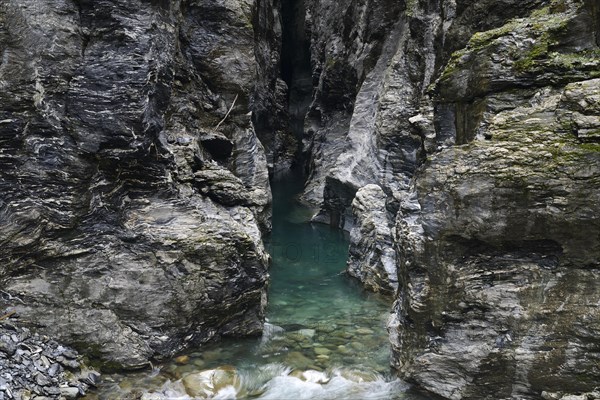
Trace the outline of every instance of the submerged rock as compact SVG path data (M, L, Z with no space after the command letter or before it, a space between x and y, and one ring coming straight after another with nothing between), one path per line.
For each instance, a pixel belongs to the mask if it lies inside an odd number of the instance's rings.
M185 387L187 393L194 398L209 398L228 386L232 386L237 382L235 369L223 367L212 370L208 370L188 375L182 379L182 382Z

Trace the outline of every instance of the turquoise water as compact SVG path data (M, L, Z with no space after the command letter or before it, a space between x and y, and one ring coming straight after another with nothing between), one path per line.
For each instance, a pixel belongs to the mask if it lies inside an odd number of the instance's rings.
M402 399L419 400L427 398L411 391L408 385L394 377L389 368L390 353L386 329L390 300L364 291L357 282L344 273L349 241L344 233L324 225L308 223L312 212L295 201L295 195L301 188L294 183L297 178L274 182L273 231L266 243L272 257L267 320L262 338L225 340L179 358L172 363L159 366L152 372L109 376L100 391L99 398L140 398L148 400L205 398L224 399L369 399Z

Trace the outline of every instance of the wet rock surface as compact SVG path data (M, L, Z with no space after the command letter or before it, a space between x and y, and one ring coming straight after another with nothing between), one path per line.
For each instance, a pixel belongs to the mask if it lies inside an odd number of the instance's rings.
M99 373L86 367L81 362L81 357L74 349L64 346L49 338L32 332L26 328L20 328L14 325L12 320L0 322L0 398L7 400L42 399L72 399L80 397L96 387L100 378Z

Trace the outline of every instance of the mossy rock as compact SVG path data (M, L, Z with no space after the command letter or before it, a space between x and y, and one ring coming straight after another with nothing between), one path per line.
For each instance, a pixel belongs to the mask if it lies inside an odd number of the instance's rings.
M506 90L511 87L530 87L561 84L593 78L600 76L600 51L593 42L592 35L581 32L582 19L586 12L581 4L568 4L564 6L556 5L537 10L528 17L515 19L498 28L483 32L476 32L465 47L453 53L437 81L428 89L443 102L469 101L497 91ZM573 36L586 36L575 46L570 43Z

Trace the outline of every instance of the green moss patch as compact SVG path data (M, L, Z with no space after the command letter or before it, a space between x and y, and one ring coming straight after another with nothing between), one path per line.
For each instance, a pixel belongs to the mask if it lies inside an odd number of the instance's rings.
M600 152L600 143L580 143L578 147L584 150L589 151L596 152Z

